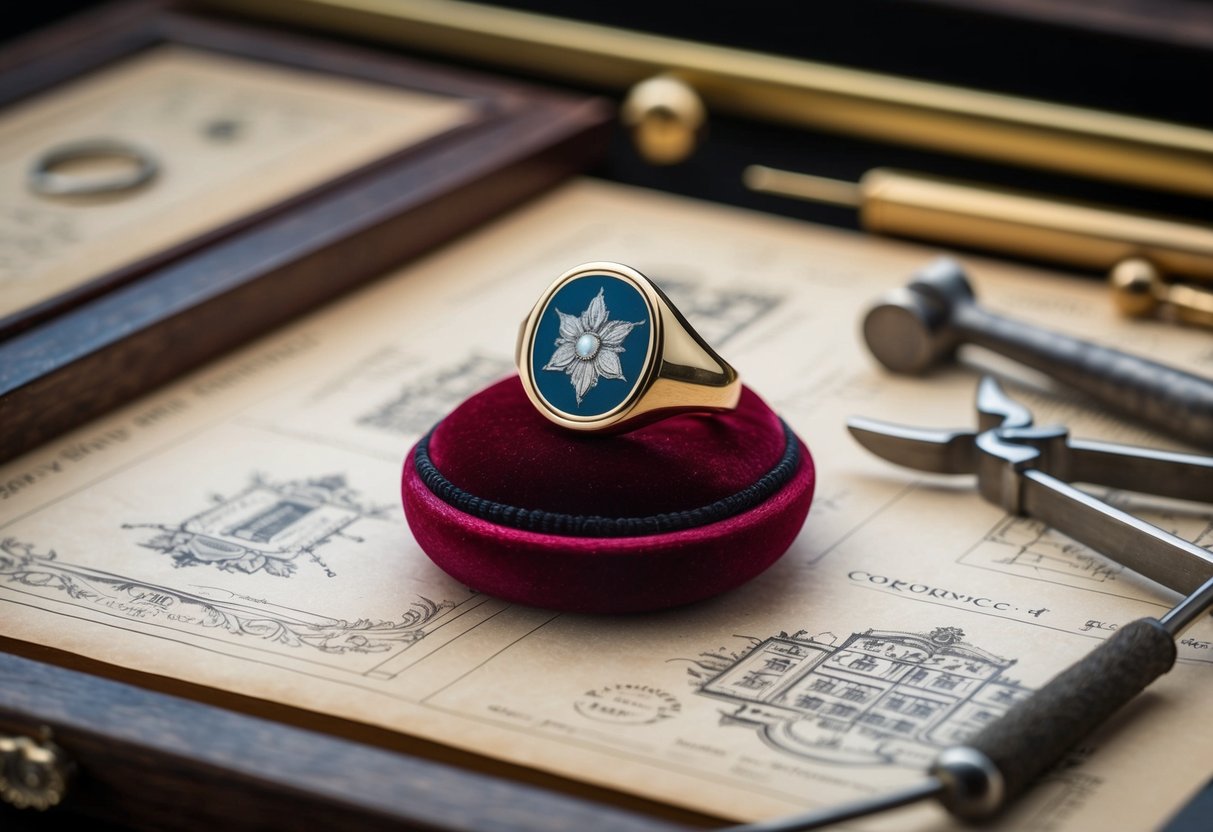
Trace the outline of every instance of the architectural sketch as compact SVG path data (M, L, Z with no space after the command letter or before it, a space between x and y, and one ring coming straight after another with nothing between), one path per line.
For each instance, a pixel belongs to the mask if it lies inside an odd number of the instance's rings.
M738 652L705 653L693 661L690 671L697 693L725 702L721 723L756 729L764 742L781 751L800 757L834 764L924 766L943 748L969 737L1033 691L1005 675L1016 660L1000 658L965 642L962 629L942 626L926 634L872 630L852 634L841 643L830 633L810 637L803 631L752 641L751 646Z
M182 687L332 721L481 759L485 768L515 767L703 815L749 821L843 803L915 782L942 747L999 718L1069 660L1087 653L1126 621L1160 612L1158 589L1128 574L1080 577L1027 564L1046 542L1049 536L982 503L969 481L935 484L880 465L838 430L847 413L894 414L925 424L972 411L972 368L932 379L930 402L921 383L890 378L873 365L856 329L858 308L922 266L922 251L679 200L581 179L491 228L271 338L0 468L0 629L20 650L102 664L154 686ZM686 284L661 283L705 338L737 365L814 449L819 479L810 525L781 565L739 593L681 610L610 618L555 613L482 595L442 572L409 535L396 488L407 448L468 395L513 373L511 331L554 270L613 253ZM1210 769L1208 744L1199 742L1213 676L1213 623L1204 620L1182 638L1179 662L1154 683L1152 696L1082 744L1088 757L1057 765L1012 811L1010 826L1042 832L1159 828L1200 788ZM1014 312L1041 300L1040 323L1121 338L1128 326L1094 301L1097 289L986 261L981 266L982 292ZM340 574L332 579L305 553L290 559L295 574L283 579L252 558L250 573L196 557L223 547L194 546L189 563L142 544L173 531L266 550L292 534ZM387 503L390 523L327 502L307 512L276 491L235 507L229 524L208 511L243 494L255 469L276 482L342 474L358 502ZM1172 510L1181 536L1210 546L1208 507L1159 500L1135 514ZM1171 328L1155 356L1185 365L1208 345ZM728 300L728 290L769 295L775 306ZM330 517L339 533L314 537L303 524ZM973 601L986 592L1015 609L982 608ZM1077 412L1069 427L1086 437L1091 416ZM141 415L163 410L173 416L139 425ZM859 569L887 584L851 578ZM1152 592L1150 605L1124 596ZM896 829L901 815L875 822ZM122 522L163 524L122 530Z
M296 571L296 560L301 554L316 562L330 578L337 575L319 557L315 551L335 536L361 543L361 539L345 533L346 528L361 518L389 519L394 516L394 507L363 504L341 475L276 483L254 474L248 487L231 497L214 496L215 505L174 525L152 524L123 524L123 528L156 528L160 533L142 542L142 546L170 555L178 567L209 565L228 572L263 572L280 577L290 577Z
M1125 568L1036 520L1024 517L1009 517L986 537L984 543L992 547L1000 547L1001 552L990 551L987 556L995 563L1012 567L1018 572L1043 574L1062 579L1067 583L1089 582L1099 584L1116 581Z
M393 396L357 418L358 424L402 435L415 435L424 434L461 402L492 382L507 375L513 368L512 363L503 359L488 357L473 353L455 364L442 367L412 381Z
M720 288L689 280L671 280L657 279L658 284L702 337L718 348L778 307L785 299L779 295L735 288Z
M167 623L176 628L195 627L273 643L288 648L308 649L327 654L382 653L423 639L426 626L454 605L417 597L397 620L389 621L362 618L349 621L292 610L233 596L219 599L59 560L55 551L38 552L33 545L10 538L0 541L0 579L45 594L49 590L112 613L145 622Z
M1045 579L1074 587L1114 591L1129 597L1140 597L1141 592L1121 580L1125 567L1036 520L1024 517L1008 517L1003 520L974 547L961 558L961 562L1025 576ZM1136 507L1124 492L1110 491L1099 498L1171 533L1213 551L1213 518L1152 507Z

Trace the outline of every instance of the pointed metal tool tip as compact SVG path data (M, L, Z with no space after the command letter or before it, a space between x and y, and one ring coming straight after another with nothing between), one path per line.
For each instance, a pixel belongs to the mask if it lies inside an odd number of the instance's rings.
M848 430L861 445L878 456L900 465L933 473L956 474L970 474L976 471L975 433L967 430L939 430L915 428L859 417L853 417L847 420Z

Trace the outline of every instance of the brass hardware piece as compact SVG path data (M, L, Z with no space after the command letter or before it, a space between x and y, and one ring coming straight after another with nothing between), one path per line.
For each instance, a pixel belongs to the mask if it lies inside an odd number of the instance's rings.
M1213 327L1213 290L1179 282L1166 282L1153 262L1133 257L1118 264L1110 272L1109 279L1117 307L1123 314L1136 317L1157 315L1185 323Z
M0 800L17 808L45 810L60 803L66 795L72 769L70 760L64 751L52 741L50 730L44 728L39 738L0 735Z
M704 132L707 115L705 106L695 91L681 79L668 75L659 75L641 82L632 88L624 100L621 111L621 121L631 132L634 145L642 158L654 165L671 165L683 162L693 154Z
M755 165L745 169L742 180L753 191L858 209L862 226L868 231L1035 258L1064 265L1109 272L1115 303L1122 313L1135 316L1158 314L1186 323L1213 326L1213 291L1186 283L1163 280L1163 273L1213 282L1213 228L1173 219L885 169L875 169L853 183Z
M881 168L867 172L858 183L843 182L755 165L743 172L746 185L755 191L857 208L863 228L872 232L1031 257L1064 265L1106 272L1128 258L1145 258L1165 273L1213 281L1213 228L1179 220L988 186Z
M752 164L742 174L746 186L754 191L857 209L862 227L872 232L1036 258L1065 265L1108 272L1114 302L1121 313L1139 317L1155 315L1190 324L1213 326L1213 290L1164 278L1165 274L1213 282L1213 228L1183 221L886 169L871 170L857 184Z
M209 0L205 3L234 13L288 20L419 48L431 52L545 75L560 80L624 90L656 74L673 73L696 89L709 110L1066 173L1197 195L1213 196L1213 132L1205 129L885 75L454 0Z

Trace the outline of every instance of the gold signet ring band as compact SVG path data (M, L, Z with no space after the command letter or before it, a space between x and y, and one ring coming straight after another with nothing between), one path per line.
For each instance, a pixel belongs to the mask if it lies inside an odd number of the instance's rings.
M737 372L708 346L656 284L632 267L610 262L590 262L565 272L543 293L521 326L515 358L526 394L541 414L556 424L575 431L620 433L672 415L694 411L717 412L735 409L742 389Z

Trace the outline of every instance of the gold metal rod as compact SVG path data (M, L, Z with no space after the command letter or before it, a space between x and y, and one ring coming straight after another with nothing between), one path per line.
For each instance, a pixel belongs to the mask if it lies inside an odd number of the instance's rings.
M875 169L864 175L858 184L836 183L841 189L857 189L861 225L870 232L1037 258L1070 266L1106 271L1131 258L1144 258L1166 273L1213 281L1213 228L1183 221L1009 190L887 169ZM755 175L764 186L761 190L795 198L841 204L834 193L822 187L832 181L766 168L745 177L747 182Z
M743 181L747 188L756 192L792 197L849 208L860 209L863 204L862 192L859 184L800 173L792 172L760 165L750 165L743 172Z
M844 68L454 0L203 0L202 5L346 32L465 59L544 74L557 79L623 89L659 73L673 73L692 85L712 110L969 156L1189 194L1213 196L1213 131L1181 125Z

